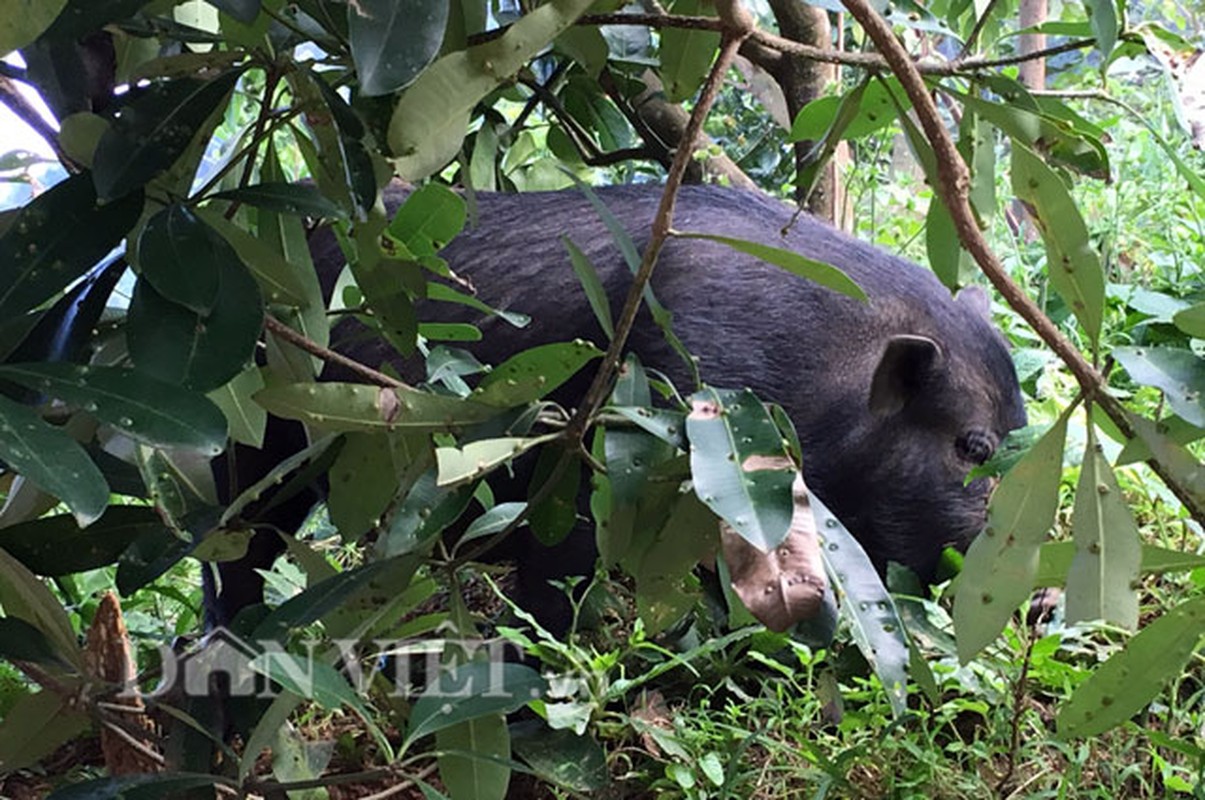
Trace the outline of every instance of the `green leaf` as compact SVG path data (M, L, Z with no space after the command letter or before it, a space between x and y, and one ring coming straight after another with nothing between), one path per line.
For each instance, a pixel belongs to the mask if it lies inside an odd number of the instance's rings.
M1158 694L1165 683L1181 671L1205 631L1205 597L1196 597L1177 606L1146 627L1129 641L1124 650L1115 654L1080 685L1060 709L1057 718L1057 733L1063 738L1095 736L1125 721L1138 712Z
M210 392L207 396L225 416L230 438L234 441L257 449L263 446L267 423L267 414L261 406L252 401L252 397L264 387L263 374L258 366L252 365L221 387Z
M241 74L239 69L206 81L190 78L158 82L144 89L133 90L131 99L124 104L119 115L101 138L94 155L94 179L98 197L104 200L116 199L145 184L156 175L171 166L187 149L196 133L227 98Z
M552 343L534 347L512 356L488 374L474 391L472 397L474 401L502 408L517 406L545 397L574 375L586 364L602 355L601 351L589 342L578 340L571 342Z
M115 563L120 555L133 541L149 533L165 533L165 525L153 508L146 506L109 506L98 520L86 528L80 528L71 514L63 514L32 520L0 529L0 546L35 574L52 577L75 573Z
M398 209L387 228L388 234L406 247L410 254L416 257L434 255L463 230L467 219L467 205L460 195L441 184L429 183L412 192Z
M81 276L115 247L137 221L143 206L142 193L134 193L117 201L98 206L90 174L81 173L58 184L23 207L0 238L0 320L12 319L48 300Z
M524 720L511 725L511 739L514 752L542 779L571 791L585 794L600 791L606 788L609 782L605 750L590 736L579 736L568 730L553 730L539 720Z
M55 20L67 4L67 0L0 0L0 54L6 54L24 47L39 37Z
M14 617L0 617L0 657L9 661L23 661L42 664L60 669L69 666L58 654L51 643L40 630L22 619Z
M80 365L63 363L0 365L0 376L78 406L133 439L150 445L188 448L209 456L218 455L224 448L227 436L226 420L219 409L206 397L190 390L154 379L129 368Z
M564 446L550 445L541 449L528 488L528 501L533 504L527 521L532 532L543 544L550 546L563 541L573 529L577 521L577 501L581 479L581 466L574 452L568 452ZM553 471L564 458L565 464L551 489L544 491L544 484L553 478ZM547 491L539 503L534 502L536 492Z
M333 611L362 589L371 585L375 579L396 569L401 560L392 558L373 562L339 573L308 588L276 608L261 621L250 638L255 640L276 639L292 630L311 624Z
M1096 439L1095 426L1089 423L1085 455L1077 488L1072 523L1076 554L1067 576L1066 593L1066 618L1068 623L1100 619L1133 630L1138 624L1139 602L1136 592L1142 554L1139 531L1111 468Z
M265 300L272 304L296 306L305 309L320 306L324 315L326 306L322 303L320 288L307 286L310 281L301 273L307 269L313 274L312 263L292 264L292 260L309 260L308 249L303 256L291 254L287 256L264 241L272 233L261 224L261 239L229 221L213 207L196 208L197 215L237 254L238 261L252 273L263 291ZM314 339L323 344L322 332ZM260 215L261 221L269 215L265 212Z
M504 800L512 772L508 763L511 747L509 732L504 715L496 714L467 720L436 732L436 748L442 753L437 757L440 777L450 797L456 800L462 798L476 800Z
M211 313L198 314L164 297L142 277L136 282L128 313L127 337L130 354L138 370L168 383L177 383L201 392L206 392L221 386L244 370L251 359L263 324L263 305L258 285L241 261L222 261L218 295Z
M402 752L422 737L470 720L497 714L507 714L542 696L545 691L545 680L535 670L519 664L503 663L470 662L441 672L412 706Z
M959 660L966 663L997 637L1017 609L1029 596L1033 588L1038 566L1038 551L1052 524L1057 510L1067 418L1066 413L1007 473L994 491L989 508L987 525L970 545L959 580L953 613Z
M951 92L978 116L1035 152L1041 153L1053 163L1091 177L1107 180L1111 177L1107 152L1098 138L1054 116L1042 113L1035 102L1032 107L1022 107L1026 102L1034 102L1021 85L1000 77L990 83L994 91L1014 97L1008 104L991 102L977 96Z
M265 209L282 214L338 219L346 219L346 213L322 193L318 187L307 183L263 182L210 195L208 199L224 200Z
M389 529L378 544L379 555L392 556L414 552L432 541L434 537L462 515L472 498L474 488L473 484L451 487L437 485L437 470L431 469L419 477L391 519Z
M867 301L867 296L860 286L839 269L829 264L806 257L794 251L769 246L730 237L698 233L677 233L676 237L694 239L704 239L724 244L740 252L748 254L780 267L786 271L861 301Z
M0 603L7 617L21 620L38 629L59 660L71 665L78 671L82 671L82 654L79 642L63 607L43 582L5 550L0 549Z
M329 472L330 491L328 505L331 519L345 540L350 541L378 525L393 499L408 490L419 477L431 466L432 454L429 437L421 433L407 435L353 432L348 434L344 445Z
M930 267L945 286L952 291L957 289L961 284L961 267L963 251L953 220L941 199L935 196L929 202L925 225L926 251Z
M1012 152L1012 185L1017 197L1028 205L1046 243L1048 269L1051 283L1070 307L1093 343L1099 342L1104 302L1104 275L1099 258L1091 243L1087 228L1079 211L1060 177L1031 150L1014 140Z
M610 304L598 273L588 256L567 236L562 236L561 240L569 254L571 264L578 279L581 284L597 320L609 340L615 338Z
M460 484L484 476L497 467L539 445L556 439L557 433L536 437L505 437L479 440L467 443L461 447L437 447L435 452L439 486L450 486Z
M535 55L553 40L590 6L592 0L552 0L525 14L506 28L502 35L486 43L449 53L436 61L403 94L393 112L388 131L388 146L397 157L395 168L399 177L415 181L434 173L459 152L472 111L480 100L514 75Z
M173 204L149 218L138 240L138 260L141 274L161 296L198 314L207 314L211 312L217 299L220 278L224 262L237 261L238 257L226 242L204 223L187 206Z
M1200 303L1177 312L1173 317L1173 322L1177 328L1195 338L1205 339L1205 303Z
M906 712L907 690L907 673L910 660L909 644L905 629L894 602L866 553L840 521L812 493L810 500L821 544L820 551L834 590L840 599L840 612L848 620L853 639L882 683L893 711L897 717Z
M1198 427L1205 427L1205 397L1201 396L1205 389L1205 361L1187 349L1155 346L1151 347L1115 347L1111 353L1137 383L1156 387L1163 391L1173 410L1186 421Z
M104 477L80 444L62 429L48 424L30 409L0 396L0 457L7 465L47 493L56 497L68 506L81 526L86 526L100 517L108 504L109 489Z
M1119 32L1119 17L1114 0L1084 0L1084 6L1089 15L1089 21L1093 35L1096 40L1096 48L1106 64L1116 45Z
M1038 571L1035 580L1035 587L1060 587L1065 585L1076 551L1076 544L1070 541L1046 542L1041 546ZM1143 544L1141 548L1141 561L1139 571L1141 575L1160 575L1165 573L1191 571L1205 566L1205 556L1166 548L1154 545Z
M325 709L333 711L345 706L352 709L362 719L387 758L392 758L392 748L367 707L342 674L330 665L311 657L306 658L280 650L272 650L260 654L251 660L249 666L254 670L278 683L286 690L313 702Z
M892 77L881 81L877 80L859 84L844 94L818 98L809 102L795 117L788 141L822 141L862 138L890 124L897 116L896 106L891 99L892 92L902 94L898 80ZM910 108L912 104L905 98L902 102L905 109Z
M34 766L42 759L50 755L61 745L79 736L90 728L91 722L87 715L77 707L73 697L57 695L49 689L20 697L8 711L0 725L0 771L10 775L17 770Z
M348 6L348 35L352 57L360 78L360 88L365 97L389 94L410 84L437 55L443 40L448 21L450 4L444 0L358 0Z
M707 75L720 43L720 34L716 31L669 27L662 30L660 52L660 75L667 99L672 103L679 103L692 98L702 85ZM716 16L713 0L674 0L670 13L690 16Z
M269 387L257 393L253 399L273 414L289 419L295 419L326 430L378 432L405 430L432 432L450 431L491 418L499 413L497 408L474 402L420 391L404 387L383 388L358 384L329 382L325 383L301 383Z
M796 471L783 446L783 440L767 409L751 391L724 390L707 387L690 398L692 409L686 421L687 436L690 442L691 473L696 492L702 501L750 543L765 551L777 546L787 534L793 511L791 485Z

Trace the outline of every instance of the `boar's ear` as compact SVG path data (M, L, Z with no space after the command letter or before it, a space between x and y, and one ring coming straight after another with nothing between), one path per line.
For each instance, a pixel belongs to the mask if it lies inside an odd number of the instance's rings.
M963 288L955 296L956 301L973 311L986 320L990 320L990 299L985 291L979 286L972 285Z
M922 391L933 374L942 367L943 353L936 341L927 337L915 335L896 335L889 339L880 361L875 370L870 390L869 409L874 415L885 416L897 413Z

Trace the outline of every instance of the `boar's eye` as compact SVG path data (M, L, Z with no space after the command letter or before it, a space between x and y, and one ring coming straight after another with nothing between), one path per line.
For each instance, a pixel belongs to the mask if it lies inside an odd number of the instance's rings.
M987 432L980 430L972 430L957 439L956 446L959 457L976 464L982 464L991 456L995 448L993 437Z

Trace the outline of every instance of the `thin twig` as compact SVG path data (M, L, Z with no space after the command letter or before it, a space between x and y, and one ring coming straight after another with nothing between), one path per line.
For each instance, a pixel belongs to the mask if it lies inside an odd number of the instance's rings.
M60 143L58 133L52 125L46 121L38 110L20 90L13 79L6 75L0 75L0 102L9 108L18 118L32 129L50 146L59 160L69 172L80 172L80 167L63 149Z
M1006 784L1012 777L1015 770L1017 753L1019 749L1020 723L1026 694L1027 678L1032 658L1034 646L1038 638L1035 631L1029 629L1027 625L1021 624L1020 628L1026 631L1027 641L1024 657L1021 666L1021 671L1013 688L1013 711L1011 722L1010 746L1007 755L1007 768L997 783L996 794L1002 794Z
M1031 327L1072 372L1088 400L1098 403L1127 439L1136 437L1125 406L1108 392L1106 381L1033 301L1010 277L987 243L974 214L969 199L969 171L942 121L923 77L886 22L865 0L841 0L845 6L860 24L885 58L911 100L926 137L933 147L939 179L934 189L951 215L961 243L1004 299ZM1152 456L1147 462L1199 524L1205 524L1205 505L1177 479L1168 467Z
M968 36L959 55L958 60L964 60L969 57L974 45L990 17L993 12L999 4L1001 0L989 0L988 4L981 15L977 18L974 26L971 32Z
M393 388L410 388L406 383L358 362L307 338L271 315L264 315L264 328L288 342L328 363L340 366L377 385Z

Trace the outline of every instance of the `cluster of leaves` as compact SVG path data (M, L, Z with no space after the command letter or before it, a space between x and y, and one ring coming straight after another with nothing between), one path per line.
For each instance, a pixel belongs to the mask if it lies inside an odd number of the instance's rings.
M63 601L71 576L108 565L123 596L150 585L187 557L210 568L246 554L254 524L325 476L330 521L344 542L364 542L357 565L336 571L311 540L284 538L306 589L238 620L246 641L288 643L321 629L321 644L303 661L297 648L252 650L248 663L277 693L245 723L242 753L231 752L219 732L233 724L202 698L157 702L170 716L169 774L99 780L77 790L148 797L218 783L254 789L318 780L331 758L309 757L290 721L302 701L360 716L373 762L394 778L435 759L449 797L501 797L516 765L572 791L593 791L607 780L599 735L638 736L670 755L665 784L689 797L738 790L713 753L698 759L641 713L614 714L615 705L679 667L739 651L773 671L790 672L745 629L692 646L707 625L688 630L676 655L649 642L696 609L701 588L690 567L718 550L716 515L763 551L780 543L792 520L790 426L746 392L705 388L688 403L653 403L661 384L629 360L599 414L582 424L548 396L601 356L585 342L552 343L516 354L486 372L439 344L481 338L473 326L420 320L417 299L478 303L454 286L439 250L466 225L466 205L439 181L485 190L562 187L618 163L609 179L667 168L673 152L635 111L651 64L670 104L696 96L721 40L719 24L574 25L587 12L614 13L619 3L553 0L514 17L487 2L233 0L174 2L60 0L0 22L0 51L19 49L27 66L17 75L37 88L62 124L55 142L72 175L0 222L0 458L8 468L6 504L0 514L0 652L42 688L17 700L0 729L0 764L8 770L32 764L95 721L114 726ZM1069 185L1112 175L1104 129L1058 98L1029 91L986 56L961 56L928 72L929 88L956 106L959 149L971 169L970 202L983 221L1000 217L997 156L1006 152L1013 195L1025 205L1044 242L1052 312L1098 362L1115 358L1134 382L1160 388L1175 417L1129 417L1130 436L1090 402L1070 542L1046 543L1057 509L1072 402L1002 478L986 530L968 553L954 607L951 655L969 663L997 638L1035 586L1065 585L1068 619L1137 626L1139 576L1200 566L1197 559L1142 543L1098 434L1126 442L1125 460L1156 458L1182 498L1205 500L1188 444L1205 429L1200 360L1186 345L1203 332L1201 308L1186 302L1134 347L1108 346L1105 270ZM432 637L445 625L468 639L477 623L461 598L461 567L491 539L526 523L545 544L561 542L577 521L583 456L565 432L587 432L588 460L601 464L591 498L603 563L632 577L638 625L620 647L600 653L550 635L516 608L530 632L501 628L506 639L571 677L550 683L523 664L489 665L449 645L425 696L395 704L373 663L363 684L347 677L371 641ZM1199 598L1169 610L1080 687L1058 718L1062 733L1088 735L1129 719L1184 665L1205 623ZM855 542L819 507L849 630L884 686L889 716L907 713L906 670L936 705L942 687ZM788 139L814 143L812 165L795 179L805 195L842 140L862 141L898 124L930 186L940 182L934 149L912 120L904 85L880 64L796 114ZM888 15L906 38L1007 54L1018 32L994 5L980 21L971 3L899 4ZM374 385L316 381L338 317L352 316L403 357L427 356L424 387L360 368ZM1176 38L1153 26L1130 30L1117 4L1099 1L1045 30L1085 38L1101 68ZM311 437L232 492L215 483L207 461L230 445L263 446L274 418L304 422ZM930 266L951 289L967 282L970 264L949 211L934 198L924 220ZM486 478L538 450L528 499L495 502ZM587 258L569 252L604 332L614 334L611 309ZM761 247L756 254L823 283L854 292L823 265ZM431 182L389 218L379 196L389 175ZM1151 133L1191 192L1205 197L1205 186L1173 143ZM315 263L309 237L315 219L334 227L337 243ZM783 160L749 150L766 181L780 182ZM529 705L544 721L508 725L505 715ZM271 747L275 782L258 781L257 760ZM640 255L615 224L610 227L634 270ZM709 14L708 3L678 1L675 15ZM447 609L428 612L441 583L453 587ZM347 261L349 276L322 274L323 258ZM747 620L730 591L728 628ZM234 773L209 774L215 747ZM129 267L135 275L125 303L115 291ZM780 466L748 472L740 465L764 459ZM625 677L628 662L644 664L639 679ZM440 537L460 519L456 541Z

